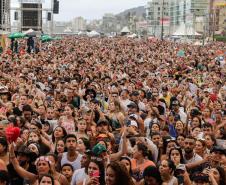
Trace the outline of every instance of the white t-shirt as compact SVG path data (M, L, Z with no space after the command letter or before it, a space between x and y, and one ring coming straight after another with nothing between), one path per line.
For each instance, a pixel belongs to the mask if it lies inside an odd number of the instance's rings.
M85 172L85 168L80 168L82 169L75 170L72 177L71 184L71 185L75 185L84 181L82 180L84 179L88 176L87 175Z
M80 154L78 154L77 158L72 162L67 159L67 152L64 152L62 156L61 162L61 166L65 165L63 164L67 164L67 163L72 165L74 170L80 169L81 167L81 163L82 155Z
M192 163L203 160L203 158L197 154L195 153L194 153L192 158L188 160L187 161L185 157L184 156L184 160L186 164L191 163Z

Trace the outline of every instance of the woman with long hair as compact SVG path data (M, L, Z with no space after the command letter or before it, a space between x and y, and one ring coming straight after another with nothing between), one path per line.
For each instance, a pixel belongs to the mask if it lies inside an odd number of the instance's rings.
M90 150L90 143L88 139L86 138L81 137L81 138L78 139L77 144L77 148L76 146L77 151L81 154L84 154L86 152L84 151Z
M67 134L67 133L64 127L60 126L57 126L54 130L52 136L52 148L51 146L52 151L55 151L56 147L56 143L57 144L59 140L63 140L64 138Z
M119 101L117 100L113 100L115 101L111 101L109 105L109 116L108 114L110 121L111 125L113 130L113 132L117 141L120 136L119 135L119 133L121 133L123 125L124 125L125 116L124 115L124 111Z
M178 185L178 181L176 177L174 176L174 172L176 168L176 165L175 167L174 162L169 159L167 160L162 160L160 165L159 169L163 183L163 184L172 185Z
M184 164L185 163L184 160L183 154L181 148L177 147L173 148L172 148L169 153L169 157L168 158L173 161L176 167L181 164Z
M87 124L85 120L83 119L79 119L77 122L77 132L76 130L75 134L78 139L80 138L84 138L89 139L89 136L87 134Z
M56 143L55 149L54 153L57 155L64 154L62 153L66 152L66 149L65 144L63 139L59 139Z
M111 163L107 165L106 172L106 185L122 185L120 184L127 185L134 185L133 181L125 166L118 162L111 162Z
M195 153L202 157L203 159L204 157L205 156L207 152L206 151L206 145L205 140L199 139L197 140L196 140L195 144L195 148L194 149Z
M74 113L74 109L73 105L68 104L68 105L65 106L64 111L64 115L60 117L59 121L59 125L63 127L64 127L67 132L67 134L74 133L75 131L75 126Z
M79 185L105 185L105 172L104 163L102 159L101 158L93 157L92 157L87 169L86 174L88 174L86 178L83 181L83 182L76 184Z

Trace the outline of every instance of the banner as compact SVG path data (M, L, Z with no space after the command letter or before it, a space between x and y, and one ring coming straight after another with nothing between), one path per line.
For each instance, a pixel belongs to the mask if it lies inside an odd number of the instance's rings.
M33 3L38 4L45 3L45 0L18 0L19 3Z
M169 26L170 24L170 18L169 17L165 17L161 19L160 20L160 25L163 24L165 26Z
M7 39L6 35L0 35L0 47L4 50L5 49L7 45L6 42L7 42L6 39Z
M214 7L226 7L226 0L214 0Z

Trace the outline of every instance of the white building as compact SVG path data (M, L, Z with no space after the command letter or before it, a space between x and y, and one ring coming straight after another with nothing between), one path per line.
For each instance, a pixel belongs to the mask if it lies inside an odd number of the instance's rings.
M72 28L73 32L85 31L86 29L86 20L82 17L77 17L73 19L72 22Z
M169 29L169 0L152 0L147 4L146 9L146 16L148 23L148 34L151 35L159 37L161 37L162 30L164 34L164 35L168 35ZM162 26L162 22L163 20L163 24Z
M209 0L170 0L170 34L171 34L177 30L181 25L181 24L185 24L187 29L192 29L196 31L203 32L204 28L206 29L207 28L209 23L208 19L209 7Z
M170 35L176 31L182 24L185 24L187 29L192 29L196 31L207 29L209 22L208 16L209 10L209 0L151 0L146 7L146 12L148 23L148 30L149 34L155 36L160 37L163 29L164 36ZM163 25L161 24L163 19Z

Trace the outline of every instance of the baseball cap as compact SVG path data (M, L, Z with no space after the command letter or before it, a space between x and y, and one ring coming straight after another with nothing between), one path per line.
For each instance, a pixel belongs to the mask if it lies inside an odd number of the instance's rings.
M134 126L138 128L138 125L136 121L132 120L131 119L129 127L130 126Z
M138 96L139 94L139 92L137 91L133 91L131 94L131 96Z
M108 120L104 119L100 119L99 121L98 119L97 126L104 124L102 125L109 125L109 124Z
M133 102L132 102L128 105L126 106L129 108L138 108L137 104Z
M226 149L222 148L224 147L219 146L215 146L211 149L211 153L214 152L220 152L218 153L226 155Z
M93 147L92 152L95 156L99 156L101 154L107 151L105 147L106 146L104 146L101 144L97 144Z

